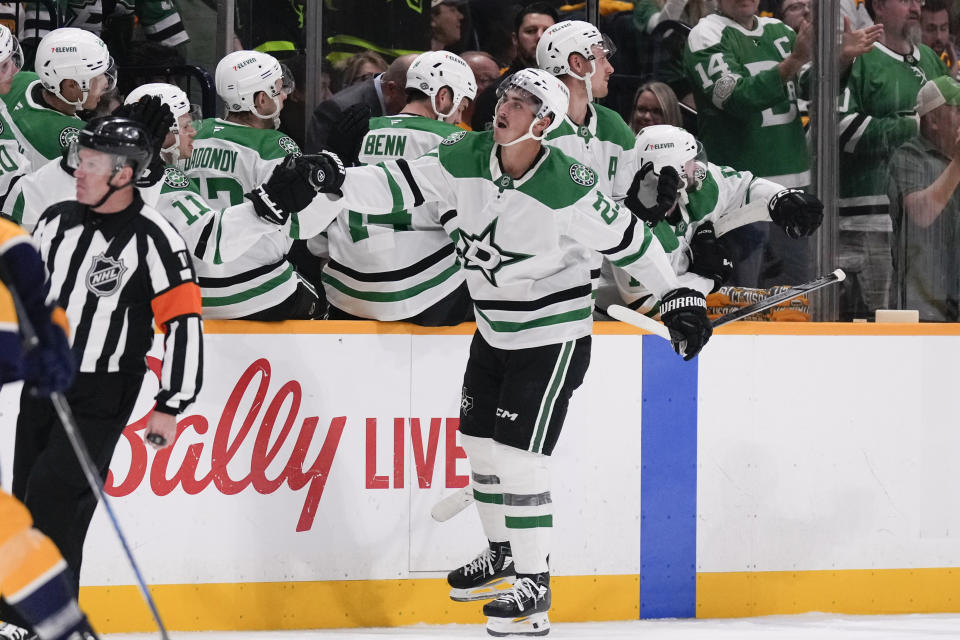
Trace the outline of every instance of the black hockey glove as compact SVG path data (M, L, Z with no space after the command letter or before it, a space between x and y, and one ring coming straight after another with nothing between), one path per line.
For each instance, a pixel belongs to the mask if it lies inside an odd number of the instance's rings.
M651 162L646 162L634 177L624 202L631 212L652 228L667 216L676 203L681 185L680 176L674 168L669 166L662 168L659 177L653 171L654 167Z
M371 116L371 111L369 106L365 104L355 104L346 108L330 132L327 142L327 147L341 158L346 166L357 166L359 162L359 156L363 139L369 129L369 120Z
M691 262L687 271L713 280L714 284L712 292L717 291L732 273L734 265L731 254L722 242L716 237L713 224L708 222L698 226L690 242Z
M340 189L346 177L346 170L340 158L334 153L327 151L321 151L316 154L302 156L301 160L309 166L308 179L317 192L341 195Z
M705 297L698 291L687 288L679 288L666 294L660 304L661 319L670 332L673 349L686 360L690 360L698 354L712 334L712 326L707 316Z
M790 238L796 239L813 234L823 221L823 205L815 196L808 194L801 189L791 188L780 191L768 202L768 210L772 221L782 228Z
M312 163L305 160L305 156L287 155L281 164L276 167L267 181L244 196L251 201L258 216L274 224L281 225L285 224L291 213L298 212L307 207L319 191L311 180L315 171Z
M151 138L154 153L159 154L166 136L169 132L175 121L174 117L168 106L164 104L158 96L145 96L137 102L129 105L122 105L113 111L113 115L127 117L140 123Z

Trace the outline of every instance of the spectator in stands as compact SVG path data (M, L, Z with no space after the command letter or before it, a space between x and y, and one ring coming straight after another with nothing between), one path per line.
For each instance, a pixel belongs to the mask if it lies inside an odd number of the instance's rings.
M484 51L468 51L463 53L461 57L465 60L473 72L477 87L477 94L498 83L500 70L496 60L488 53ZM460 126L469 130L473 117L475 101L470 101L469 105L464 109Z
M866 0L866 7L873 20L883 27L882 36L874 49L858 57L852 64L838 110L840 116L838 145L840 150L839 219L839 265L847 274L841 293L841 319L870 316L877 308L888 308L892 271L890 236L892 229L887 192L887 162L895 149L915 136L918 130L916 107L917 93L925 81L946 74L946 67L933 50L921 43L920 22L921 0Z
M684 54L684 67L692 86L698 113L699 136L712 162L747 171L786 187L805 188L810 184L810 161L803 127L798 114L796 80L801 69L811 58L812 26L804 22L797 33L776 19L756 16L759 0L719 0L719 12L705 17L691 30ZM736 268L730 284L751 287L760 287L764 254L773 253L774 268L770 270L771 284L795 284L809 279L811 269L810 242L790 240L782 230L758 223L737 229L727 236L733 245Z
M779 16L781 20L795 31L798 31L804 23L811 21L811 11L810 0L783 0L780 6Z
M919 134L895 151L890 162L888 192L894 225L895 303L899 308L918 309L922 320L956 322L958 318L958 284L960 280L960 256L957 251L960 239L960 85L950 77L943 76L925 82L918 95L917 112L920 117Z
M840 0L840 6L841 14L843 18L849 19L851 29L858 30L868 27L874 24L874 20L867 10L866 5L864 0Z
M667 21L678 21L693 27L704 17L717 11L717 0L640 0L634 4L633 22L637 35L639 57L644 58L652 57L655 44L652 35L659 25ZM691 88L685 75L677 46L661 43L660 61L657 69L653 69L653 73L656 78L668 84L682 98L688 100Z
M636 133L647 126L665 124L682 127L682 117L677 96L669 86L661 82L648 82L638 88L633 102L634 106L629 123L632 130Z
M951 8L953 3L948 0L926 0L921 10L922 42L940 56L941 60L945 63L951 76L957 77L958 63L955 47L953 41L952 26L953 22Z
M305 150L310 154L325 148L334 151L350 166L356 164L361 140L366 133L370 117L397 114L406 104L405 88L407 69L417 54L409 54L396 58L384 73L372 79L356 84L337 93L330 99L319 104L314 112L307 131Z
M461 37L461 26L464 16L460 9L460 0L431 0L431 17L430 24L431 50L449 50L459 44Z
M358 83L370 80L387 71L389 65L380 55L373 51L367 50L353 55L344 62L342 69L339 89L344 89Z
M521 69L532 67L536 69L536 49L543 32L559 20L558 12L547 2L534 2L527 5L517 13L514 23L513 39L516 46L516 56L510 66L501 77L505 78ZM479 94L475 102L473 118L470 123L473 130L482 131L492 122L496 99L496 87L494 86Z

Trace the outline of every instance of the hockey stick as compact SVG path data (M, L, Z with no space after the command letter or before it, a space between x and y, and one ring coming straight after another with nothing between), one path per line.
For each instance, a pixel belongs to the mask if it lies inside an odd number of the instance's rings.
M438 522L445 522L462 511L474 501L472 488L468 485L462 489L447 495L435 504L431 510L431 517Z
M139 588L159 629L162 640L170 640L155 603L148 589L106 494L101 480L87 448L79 434L79 430L68 403L62 392L52 392L49 396L88 482L106 511L137 580ZM24 343L24 351L27 352L39 346L39 340L31 323L19 294L16 290L4 264L0 260L0 279L9 284L7 288L13 301Z
M804 294L814 291L844 280L846 275L840 268L830 274L791 288L725 315L712 321L712 327L716 328L771 308L783 302ZM615 319L637 327L669 340L670 336L669 331L665 325L641 313L620 305L610 305L606 313Z

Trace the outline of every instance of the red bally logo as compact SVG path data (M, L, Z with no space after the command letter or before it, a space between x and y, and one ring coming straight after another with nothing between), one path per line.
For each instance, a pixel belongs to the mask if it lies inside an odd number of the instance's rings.
M130 468L118 484L112 470L107 477L104 489L113 497L129 496L149 474L149 487L156 496L167 496L180 484L187 495L195 495L212 485L223 495L235 495L252 486L260 494L273 494L285 483L294 491L307 488L296 528L298 532L311 530L347 421L347 416L331 417L320 451L311 462L305 458L315 438L320 419L314 415L303 419L289 458L281 470L272 477L267 473L293 432L301 408L302 392L300 383L294 380L284 383L269 403L255 432L248 473L244 464L239 465L241 477L236 477L238 466L234 460L253 428L265 404L271 377L271 365L262 357L249 365L239 378L226 401L212 437L187 445L185 452L175 444L156 452L151 462L142 436L150 413L125 428L123 437L131 452ZM465 458L464 450L456 444L457 418L430 418L427 435L422 432L420 418L393 418L393 477L377 474L377 418L365 418L365 489L402 489L404 474L405 428L408 422L418 487L431 487L440 441L441 430L445 431L445 485L450 488L466 486L468 476L457 474L456 461ZM178 422L177 437L190 427L202 437L208 433L210 422L203 414L184 415ZM252 389L253 397L239 427L234 427L241 404ZM210 470L201 476L197 467L207 449ZM161 361L148 356L149 367L159 379ZM171 468L170 459L175 448L178 452L179 467ZM286 417L279 416L284 406L288 407ZM278 418L283 422L275 435Z

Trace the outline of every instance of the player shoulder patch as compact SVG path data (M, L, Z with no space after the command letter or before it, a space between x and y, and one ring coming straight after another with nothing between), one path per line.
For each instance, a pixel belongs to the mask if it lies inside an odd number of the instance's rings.
M60 132L59 140L61 147L68 147L73 142L78 139L79 133L79 129L75 127L66 127Z
M164 171L164 177L163 177L165 184L175 189L179 189L186 188L189 184L189 178L179 169L175 167L166 167Z
M285 154L289 155L292 154L296 156L301 156L301 150L294 140L288 136L284 136L278 139L279 146L284 150Z
M597 182L597 175L591 168L579 163L576 163L570 166L570 176L573 181L578 184L585 187L593 187Z
M461 140L466 136L466 130L461 130L452 133L442 140L441 144L448 146L451 146L457 143Z

